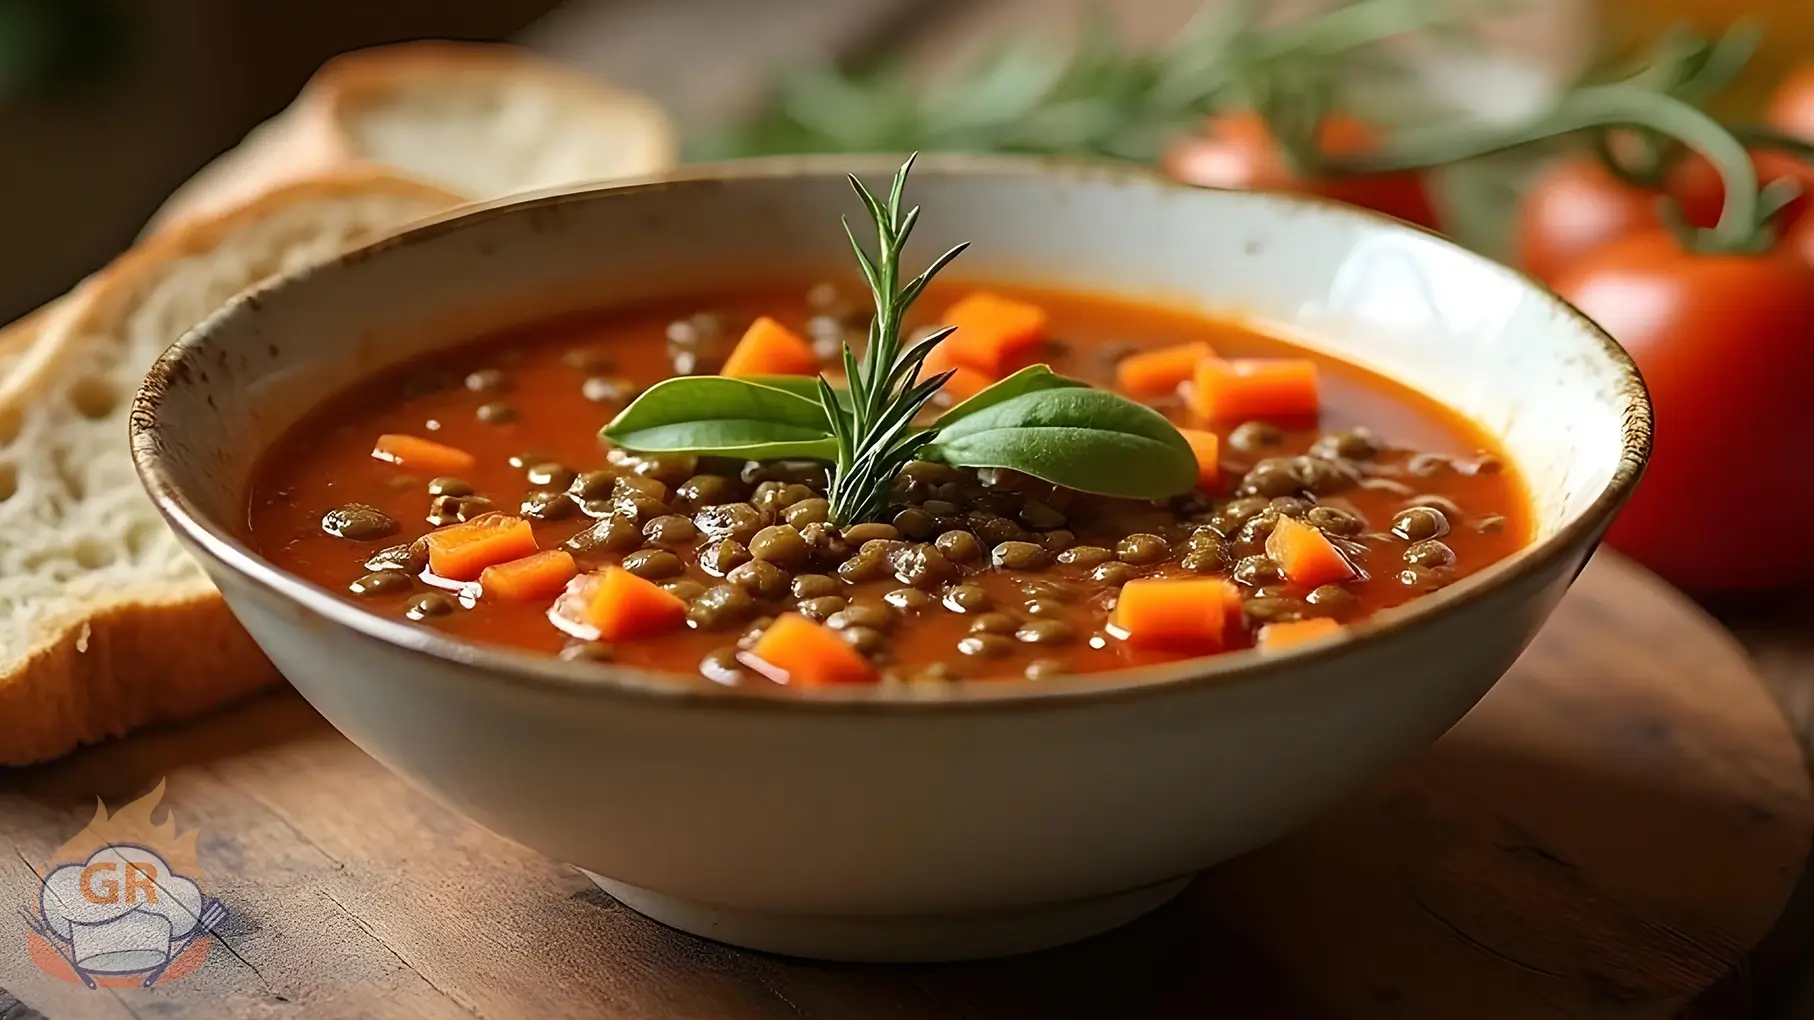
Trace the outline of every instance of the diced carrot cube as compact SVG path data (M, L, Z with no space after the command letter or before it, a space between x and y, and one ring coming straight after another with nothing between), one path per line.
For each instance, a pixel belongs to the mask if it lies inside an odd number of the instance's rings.
M1222 360L1212 358L1199 362L1194 373L1190 395L1191 408L1196 417L1203 421L1288 420L1316 417L1320 409L1316 363L1307 359L1254 359Z
M423 537L428 549L430 571L441 577L458 581L476 580L487 567L522 558L536 552L536 543L530 523L524 519L497 513L481 515L467 522L441 528Z
M1180 427L1179 432L1190 446L1198 464L1198 489L1207 492L1214 492L1220 486L1219 438L1215 433Z
M1110 633L1132 644L1201 652L1217 651L1224 647L1230 615L1239 605L1239 594L1231 583L1219 578L1189 579L1143 578L1127 582L1120 592L1110 622Z
M1331 618L1314 618L1302 620L1267 624L1259 630L1256 643L1259 648L1271 651L1278 650L1305 643L1333 634L1341 630L1341 625Z
M528 556L484 568L479 577L482 595L486 599L521 602L539 601L556 596L577 573L577 565L569 552L557 549L538 552Z
M434 475L455 474L470 469L476 461L472 454L454 447L406 434L385 434L378 437L371 454L373 458L391 463L411 470Z
M872 664L833 631L798 614L788 613L777 618L752 648L739 656L744 663L777 683L801 686L815 686L875 682L879 677Z
M656 584L619 567L609 567L604 572L584 610L585 621L597 628L603 640L622 641L652 636L682 628L686 624L687 606L683 600Z
M1182 384L1192 379L1198 363L1215 356L1210 344L1195 342L1128 355L1118 363L1116 369L1117 386L1127 395L1137 397L1155 397L1170 394Z
M943 325L956 327L956 331L941 343L934 355L940 354L952 364L972 368L993 379L999 379L1012 369L1019 358L1039 345L1045 336L1047 313L1037 305L985 292L976 292L950 306L943 318Z
M1265 545L1268 556L1277 563L1284 577L1295 585L1308 588L1352 579L1356 574L1347 559L1318 528L1291 517L1281 517L1268 537Z
M752 322L727 359L721 373L725 376L746 377L768 375L815 375L819 370L819 362L811 347L804 339L771 318L763 316Z

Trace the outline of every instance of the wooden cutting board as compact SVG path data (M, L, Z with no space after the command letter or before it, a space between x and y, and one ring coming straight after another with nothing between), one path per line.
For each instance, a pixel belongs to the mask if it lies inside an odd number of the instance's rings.
M939 967L836 967L736 951L659 927L614 902L573 870L486 833L417 794L339 737L293 694L273 695L195 724L152 732L36 769L0 774L0 989L0 1018L528 1017L966 1020L1195 1017L1322 1018L1746 1017L1807 913L1795 900L1814 826L1807 770L1797 743L1730 637L1685 600L1624 560L1602 555L1589 569L1528 654L1472 714L1422 757L1276 845L1211 871L1175 903L1123 930L1065 949L994 963ZM44 861L93 816L97 794L113 809L168 779L164 803L180 829L199 828L198 857L211 889L231 909L222 940L196 972L158 987L92 990L47 976L28 961L13 906L34 902Z

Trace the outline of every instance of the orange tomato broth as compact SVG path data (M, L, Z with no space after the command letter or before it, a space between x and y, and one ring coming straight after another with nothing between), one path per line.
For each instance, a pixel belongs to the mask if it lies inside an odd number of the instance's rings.
M249 492L248 524L251 543L275 565L376 612L399 616L405 597L357 598L347 591L375 550L426 535L427 478L372 457L375 436L412 434L473 454L476 462L459 476L510 513L529 486L508 458L527 452L583 472L606 465L598 432L623 405L594 403L581 394L586 372L570 367L570 351L589 349L612 361L611 373L643 387L674 374L664 336L668 323L706 309L726 315L732 342L749 322L764 315L803 335L809 310L806 282L564 317L492 334L369 378L327 400L274 443L259 465ZM1321 420L1287 426L1285 443L1267 455L1301 454L1322 431L1367 426L1394 448L1464 458L1504 456L1484 430L1428 397L1375 373L1269 335L1242 321L1083 293L988 284L987 290L1037 304L1049 314L1049 342L1024 360L1112 388L1117 354L1205 341L1223 358L1310 358L1318 366ZM1477 530L1458 521L1444 540L1455 550L1457 579L1498 561L1525 545L1533 534L1529 502L1516 471L1507 463L1503 470L1402 479L1418 491L1444 495L1476 518L1501 517L1497 530ZM472 607L422 623L457 637L553 654L570 640L549 623L546 604L481 599ZM1052 649L1028 648L1002 658L968 663L950 652L973 621L953 612L922 612L895 633L894 659L960 661L966 678L1013 678ZM735 641L742 628L725 633L685 629L615 646L613 659L621 663L696 676L700 658ZM1189 652L1134 647L1102 636L1099 626L1062 650L1070 673L1090 673L1187 657ZM402 523L402 531L381 541L360 543L323 534L324 513L353 501L375 507ZM1336 619L1346 623L1412 600L1419 593L1395 581L1395 563L1365 563L1370 579L1350 585L1357 601ZM1217 502L1258 458L1233 449L1226 438L1238 422L1194 422L1185 401L1178 396L1141 400L1179 423L1218 435L1223 479ZM1402 495L1360 489L1337 494L1381 532L1404 501ZM909 322L923 325L979 285L941 281L922 298ZM533 523L539 548L552 549L595 522L577 513L568 519ZM458 383L468 372L502 368L512 381L504 394L473 393ZM986 571L969 579L1010 604L1022 574ZM478 420L476 406L494 399L510 402L518 416L504 424ZM1092 587L1076 570L1054 566L1033 575ZM903 585L890 580L860 584L852 594L875 597ZM1231 636L1228 649L1253 646L1257 623ZM685 556L689 576L708 586L722 582ZM1185 577L1174 556L1171 563L1147 574ZM861 290L841 283L840 293L853 304ZM422 385L435 376L454 383L438 389ZM1092 610L1096 624L1106 624L1107 609ZM762 611L769 616L792 608L782 605Z

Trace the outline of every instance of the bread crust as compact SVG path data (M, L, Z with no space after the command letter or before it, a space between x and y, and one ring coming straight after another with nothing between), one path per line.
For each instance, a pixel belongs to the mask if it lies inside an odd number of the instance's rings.
M193 716L275 683L280 678L207 581L138 584L74 608L37 625L32 643L0 677L0 765L22 765L62 755L83 744L112 738L139 727ZM162 272L172 263L214 249L237 232L294 205L331 197L393 197L418 200L427 208L450 208L462 203L462 196L426 183L370 168L349 168L322 177L286 184L224 213L183 223L122 255L71 294L0 333L0 358L20 344L19 360L0 386L0 410L26 406L34 393L48 392L67 348L87 337L117 335Z
M184 184L157 210L141 236L151 236L194 217L209 215L288 181L373 162L358 150L353 123L363 107L415 82L458 76L537 81L577 102L611 112L614 123L633 121L639 129L622 140L636 150L626 160L626 174L653 172L673 165L679 153L674 129L660 106L640 95L612 88L583 73L513 45L420 40L356 50L330 59L312 77L288 109L254 129L240 145L215 159ZM469 195L469 199L498 197Z
M71 339L104 328L107 321L137 296L137 287L169 261L210 251L235 231L292 205L324 197L394 196L452 208L466 203L466 198L456 192L377 167L348 166L305 179L285 182L227 210L174 225L128 250L57 303L33 315L46 314L0 384L0 411L29 400L34 390L54 370ZM53 327L52 307L63 320Z
M66 310L67 296L54 300L0 329L0 380L4 378L18 362L35 341L47 322L53 315Z
M350 159L319 116L305 112L311 101L305 97L297 100L283 112L257 125L234 147L214 158L168 196L138 235L141 242L182 223L219 214L287 182L305 179L331 170Z
M658 104L639 94L616 89L583 72L514 45L428 40L368 48L343 54L327 61L309 83L310 107L335 126L351 153L352 130L347 126L365 105L379 100L400 86L437 77L480 76L515 80L533 79L582 103L640 120L643 136L634 140L642 150L631 173L653 172L670 166L678 159L678 143L672 125Z

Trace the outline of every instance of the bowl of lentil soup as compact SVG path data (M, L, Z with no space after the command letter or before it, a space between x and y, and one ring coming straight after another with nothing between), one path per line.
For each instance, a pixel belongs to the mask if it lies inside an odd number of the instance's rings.
M133 449L149 492L262 648L329 721L387 765L494 830L583 869L620 900L673 926L759 949L841 959L951 959L1025 951L1104 930L1162 904L1202 868L1265 843L1455 722L1507 668L1566 589L1636 479L1648 450L1649 409L1631 364L1596 328L1538 287L1441 239L1380 217L1299 198L1184 189L1135 170L1007 159L925 159L904 184L886 161L811 158L698 167L643 184L540 195L447 218L259 288L185 336L154 368L133 415Z

